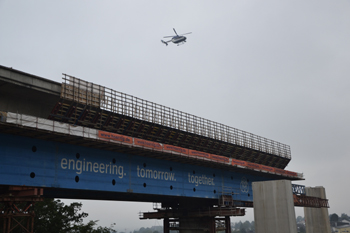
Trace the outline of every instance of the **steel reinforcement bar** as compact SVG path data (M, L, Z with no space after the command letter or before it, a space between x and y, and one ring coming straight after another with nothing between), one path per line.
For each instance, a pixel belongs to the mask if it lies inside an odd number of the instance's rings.
M123 115L137 119L187 132L222 141L247 148L286 158L291 159L291 153L290 146L250 133L222 124L199 117L145 100L120 92L89 82L80 79L63 73L63 81L61 91L61 98L78 102L82 104L98 107L104 110Z

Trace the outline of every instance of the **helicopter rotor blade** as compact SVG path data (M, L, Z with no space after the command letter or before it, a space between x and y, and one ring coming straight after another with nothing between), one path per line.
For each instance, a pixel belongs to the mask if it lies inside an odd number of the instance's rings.
M178 35L174 28L173 29L174 31L177 36L178 36Z
M175 36L165 36L162 38L168 38L173 37Z
M193 32L189 32L189 33L180 34L179 36L186 35L187 34L191 34Z

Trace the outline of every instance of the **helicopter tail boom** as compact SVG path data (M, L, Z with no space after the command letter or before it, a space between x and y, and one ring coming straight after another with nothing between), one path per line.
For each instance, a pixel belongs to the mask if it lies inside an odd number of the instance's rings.
M167 47L168 45L168 43L162 40L160 41L165 44Z

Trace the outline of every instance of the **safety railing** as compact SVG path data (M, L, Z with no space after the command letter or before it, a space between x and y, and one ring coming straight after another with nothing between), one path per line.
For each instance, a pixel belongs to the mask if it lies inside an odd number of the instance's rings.
M63 80L61 93L61 97L66 99L75 101L87 105L98 107L104 110L160 125L218 140L244 147L291 159L291 153L290 146L231 127L209 120L148 101L120 92L95 84L88 82L63 73Z

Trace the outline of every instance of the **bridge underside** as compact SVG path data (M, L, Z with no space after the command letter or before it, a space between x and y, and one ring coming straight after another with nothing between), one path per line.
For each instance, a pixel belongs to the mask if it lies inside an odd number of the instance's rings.
M34 217L35 213L33 207L37 201L43 201L43 197L52 198L75 198L80 199L84 191L84 198L102 200L103 199L135 201L139 200L157 202L154 206L155 212L146 212L141 214L139 219L163 219L163 223L164 233L170 233L173 229L182 233L193 232L203 232L214 233L220 231L227 233L231 233L230 217L235 216L245 216L245 207L253 207L253 202L237 202L229 195L220 197L219 201L198 198L170 197L165 198L160 195L147 195L142 197L138 194L130 193L110 193L95 191L70 190L50 188L45 189L19 186L0 186L0 219L2 219L0 225L4 233L10 233L14 230L20 228L26 232L33 233ZM327 200L319 198L294 195L294 204L300 206L319 207L328 207ZM318 205L322 203L327 205Z

